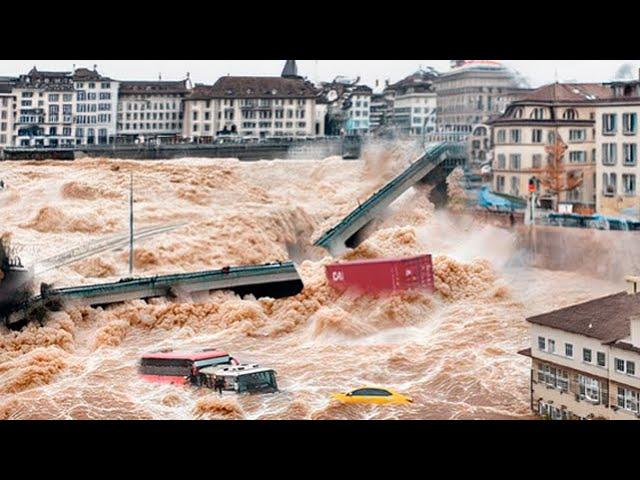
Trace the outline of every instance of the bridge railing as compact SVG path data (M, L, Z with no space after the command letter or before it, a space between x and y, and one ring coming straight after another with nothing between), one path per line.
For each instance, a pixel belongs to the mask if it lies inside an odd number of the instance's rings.
M351 222L375 206L384 195L391 191L429 163L435 163L440 161L440 157L444 152L461 153L464 149L462 145L455 143L439 142L428 146L424 154L400 174L386 184L345 217L336 225L324 233L313 245L322 246L340 231L344 230Z

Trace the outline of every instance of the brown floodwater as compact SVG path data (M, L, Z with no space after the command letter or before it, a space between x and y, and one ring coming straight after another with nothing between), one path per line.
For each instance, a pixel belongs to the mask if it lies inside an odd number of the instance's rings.
M136 227L140 228L186 221L185 226L138 241L134 252L135 274L142 275L199 270L288 259L294 250L305 288L298 296L278 300L243 298L224 292L167 300L134 301L105 308L66 306L65 311L51 314L44 327L32 325L19 332L0 331L0 419L191 419L196 418L293 419L447 419L529 418L528 360L516 353L528 344L526 316L620 290L622 285L576 273L526 267L511 232L432 209L425 187L409 190L395 203L370 237L344 258L369 258L433 253L437 293L412 292L376 297L334 293L324 280L324 265L333 260L326 252L308 248L313 239L365 199L413 158L407 149L367 151L364 160L270 161L244 163L231 159L189 159L169 161L83 160L72 162L21 162L0 164L0 174L9 188L0 193L0 231L19 247L23 262L37 266L38 261L127 231L129 172L134 174ZM275 394L242 396L140 381L135 367L142 352L170 347L182 349L223 348L241 360L275 367L281 391ZM58 286L103 282L127 276L128 252L123 249L106 252L42 274L38 279ZM410 406L344 406L331 403L330 394L370 383L392 387L415 398Z

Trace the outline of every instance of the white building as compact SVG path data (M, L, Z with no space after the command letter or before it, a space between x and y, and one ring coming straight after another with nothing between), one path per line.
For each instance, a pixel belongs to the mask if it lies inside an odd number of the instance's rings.
M73 72L48 72L38 71L35 67L27 74L19 77L13 89L13 94L16 104L16 115L13 128L12 142L13 146L44 146L53 147L86 144L104 144L112 142L116 133L116 112L118 83L91 70L84 68L77 69Z
M182 81L124 81L120 83L118 104L117 125L118 137L125 141L148 140L163 138L175 138L182 135L183 127L183 101L188 91L186 79Z
M75 113L75 96L73 80L71 72L51 72L39 71L34 67L29 73L20 76L14 87L13 92L16 104L16 116L13 129L12 142L13 146L47 146L54 147L64 145L71 145L75 143L73 117Z
M352 91L349 100L350 104L347 110L348 118L346 124L346 133L354 135L362 135L368 133L370 128L370 119L371 105L372 89L365 85L357 85Z
M96 71L94 66L94 71L84 68L75 69L73 77L76 101L74 114L75 144L106 144L115 142L116 131L118 88L119 82L101 75Z
M433 84L438 75L434 69L421 70L385 88L385 93L389 95L392 91L393 105L391 123L398 132L410 135L421 135L434 132L436 128L437 98Z
M532 410L541 416L553 419L619 419L634 420L640 418L640 312L639 277L628 277L629 290L526 319L530 324L530 347L520 352L532 359L530 386L530 400Z
M8 77L0 77L0 149L12 145L12 137L14 118L14 113L15 99L13 89L17 79Z
M203 141L207 141L221 134L239 135L243 137L300 137L316 135L316 89L311 83L296 75L295 66L288 63L282 77L245 77L229 76L221 77L213 86L197 85L185 98L183 129L183 137Z

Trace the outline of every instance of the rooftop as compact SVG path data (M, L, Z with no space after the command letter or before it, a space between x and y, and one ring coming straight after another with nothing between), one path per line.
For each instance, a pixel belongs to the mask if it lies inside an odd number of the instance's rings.
M579 304L527 318L528 322L594 338L606 343L613 343L630 335L630 325L629 316L640 313L640 295L630 295L625 292L621 292ZM623 343L619 343L620 348L624 348Z
M523 96L517 101L518 103L537 102L586 102L611 98L613 94L612 89L602 84L596 83L557 83L545 85L531 91Z
M170 94L187 94L186 80L180 81L122 81L120 84L120 88L119 92L122 94L151 94L155 93Z
M314 98L317 93L312 84L302 79L294 78L270 77L226 76L218 79L213 86L201 85L196 85L192 92L188 95L187 99L232 98Z

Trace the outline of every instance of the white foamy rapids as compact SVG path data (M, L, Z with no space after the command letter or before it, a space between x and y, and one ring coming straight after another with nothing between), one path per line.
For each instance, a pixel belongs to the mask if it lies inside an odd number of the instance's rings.
M570 273L511 267L508 260L518 253L511 233L436 211L427 199L428 187L411 189L394 204L368 239L343 259L372 258L433 253L436 293L405 292L390 296L356 296L334 292L325 281L324 267L332 257L302 261L297 266L306 287L299 295L278 300L242 298L227 292L130 302L103 308L66 306L65 311L52 314L44 327L32 325L20 332L0 332L0 418L119 418L234 419L277 418L290 419L359 418L504 418L528 416L528 361L515 353L528 344L525 316L617 290L618 286ZM138 228L186 221L186 225L136 243L135 266L139 276L287 259L293 244L302 257L310 241L341 218L415 158L409 146L367 150L363 160L347 162L335 157L316 161L285 160L243 163L236 160L190 159L154 162L97 159L72 162L19 162L3 165L3 177L10 187L0 195L3 218L0 234L10 233L13 242L41 246L33 255L35 260L54 256L72 247L89 244L127 231L129 172L134 174L134 212ZM161 348L200 349L209 347L224 348L242 361L261 363L277 369L280 393L245 396L142 382L135 369L142 352ZM127 250L108 251L44 274L39 280L59 285L113 280L127 274ZM389 385L415 398L411 406L341 406L330 401L330 394L367 384Z

